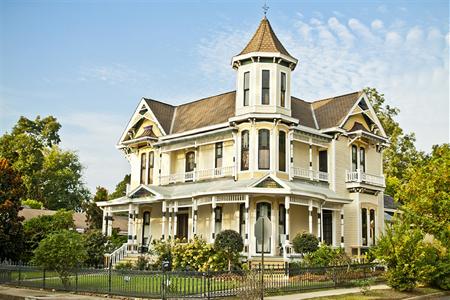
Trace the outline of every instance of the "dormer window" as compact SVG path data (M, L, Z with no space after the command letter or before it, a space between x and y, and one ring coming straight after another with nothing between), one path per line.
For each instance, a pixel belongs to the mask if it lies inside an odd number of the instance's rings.
M281 71L280 94L280 103L281 107L286 107L286 74L282 72Z
M245 72L244 74L243 97L244 95L243 104L244 106L248 106L249 105L250 87L249 82L250 72Z
M268 70L262 70L262 100L261 98L262 105L269 105L270 103L270 71Z

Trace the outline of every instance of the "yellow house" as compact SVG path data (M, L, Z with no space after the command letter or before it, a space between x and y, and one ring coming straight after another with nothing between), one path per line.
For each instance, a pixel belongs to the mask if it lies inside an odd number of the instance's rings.
M104 211L103 232L111 234L113 214L128 214L128 243L124 246L128 252L135 252L157 239L201 237L212 243L219 231L231 228L241 234L245 244L244 254L250 260L258 258L262 250L274 260L288 261L294 254L290 243L296 234L306 232L316 235L321 242L337 247L344 247L347 252L356 255L371 246L382 231L384 218L383 195L385 183L382 166L382 152L388 141L385 133L364 92L356 92L308 103L291 95L291 72L295 70L298 62L283 46L273 31L268 20L264 17L253 37L241 52L232 58L232 66L236 73L236 90L176 106L146 98L141 99L117 144L131 164L131 181L126 196L98 204ZM264 249L254 238L254 224L259 216L266 216L271 220L272 237Z

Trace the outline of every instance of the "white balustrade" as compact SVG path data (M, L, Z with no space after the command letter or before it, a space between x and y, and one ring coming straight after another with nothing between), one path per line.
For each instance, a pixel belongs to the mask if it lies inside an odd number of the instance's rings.
M385 180L384 176L375 175L366 173L360 170L352 171L348 171L347 169L346 174L346 181L349 182L355 182L364 183L372 185L380 186L384 187L385 185Z
M110 254L105 254L106 261L106 265L109 265L114 266L120 261L126 257L127 257L128 253L128 243L124 243L124 244L115 250Z
M298 167L293 167L292 169L292 173L293 177L295 177L319 181L323 181L328 182L328 174L329 173L320 171L312 170L307 169Z
M206 169L198 170L190 172L174 174L164 175L166 176L161 176L161 185L165 185L175 183L184 182L188 182L200 180L211 179L225 177L229 176L233 176L234 170L234 166L226 166L226 167Z

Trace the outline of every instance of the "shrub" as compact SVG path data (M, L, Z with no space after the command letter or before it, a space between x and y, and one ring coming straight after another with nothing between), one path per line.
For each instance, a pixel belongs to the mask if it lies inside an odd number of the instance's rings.
M91 230L83 235L84 244L87 254L87 258L84 263L90 266L99 267L97 266L103 265L104 261L104 256L106 252L106 244L108 240L106 236L104 236L100 230Z
M43 207L43 206L42 202L32 199L26 199L21 201L22 206L26 206L33 209L42 209Z
M232 262L237 261L239 257L239 253L242 252L244 246L242 237L239 233L233 230L224 230L217 234L214 244L214 248L216 252L220 252L227 258L228 262L228 271L230 271Z
M293 241L293 245L294 251L298 253L305 254L313 252L317 250L319 245L319 241L313 234L307 233L301 233L303 234L298 234L294 237Z
M352 262L350 259L342 248L333 248L329 246L325 245L321 245L316 251L306 254L304 258L304 265L311 267L320 267L333 266L348 265Z
M86 258L87 254L83 244L83 240L80 234L67 230L63 230L63 231L52 233L40 242L38 247L34 252L34 256L33 261L37 264L47 269L54 270L57 272L62 282L63 286L67 288L70 284L70 280L69 278L71 270L81 264Z
M125 262L120 262L118 263L113 267L117 270L132 270L134 267L132 263L133 262L127 261Z
M148 270L149 268L150 260L146 256L142 255L140 256L139 256L137 261L136 262L135 269L140 270Z

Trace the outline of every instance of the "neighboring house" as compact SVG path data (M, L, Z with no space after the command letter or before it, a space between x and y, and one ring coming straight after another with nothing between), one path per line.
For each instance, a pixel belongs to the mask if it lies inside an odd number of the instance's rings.
M399 213L400 211L400 206L398 202L396 202L392 196L385 194L384 197L384 215L385 221L390 222L395 213Z
M19 216L23 216L26 221L33 218L46 215L54 215L57 211L53 210L39 209L34 209L25 207L19 212ZM76 231L82 233L88 230L88 226L86 222L86 214L82 213L74 212L73 217ZM115 216L112 226L118 229L120 235L127 235L127 217L121 216Z
M366 95L361 91L311 102L307 102L291 95L291 75L299 61L290 55L275 35L268 20L264 18L250 41L240 53L232 58L232 66L236 73L236 90L176 106L151 99L144 98L139 102L117 145L131 164L131 184L126 196L98 204L104 211L103 231L107 234L111 233L111 218L117 213L128 212L128 249L135 251L153 239L184 238L199 236L211 243L222 229L233 229L241 234L245 244L244 254L251 260L256 259L263 250L274 259L286 262L291 254L291 241L297 233L309 232L317 236L321 242L337 247L345 247L347 252L358 255L372 245L383 230L384 219L383 194L385 183L382 166L382 151L389 141ZM267 216L271 221L272 237L264 249L254 238L254 224L259 216Z

